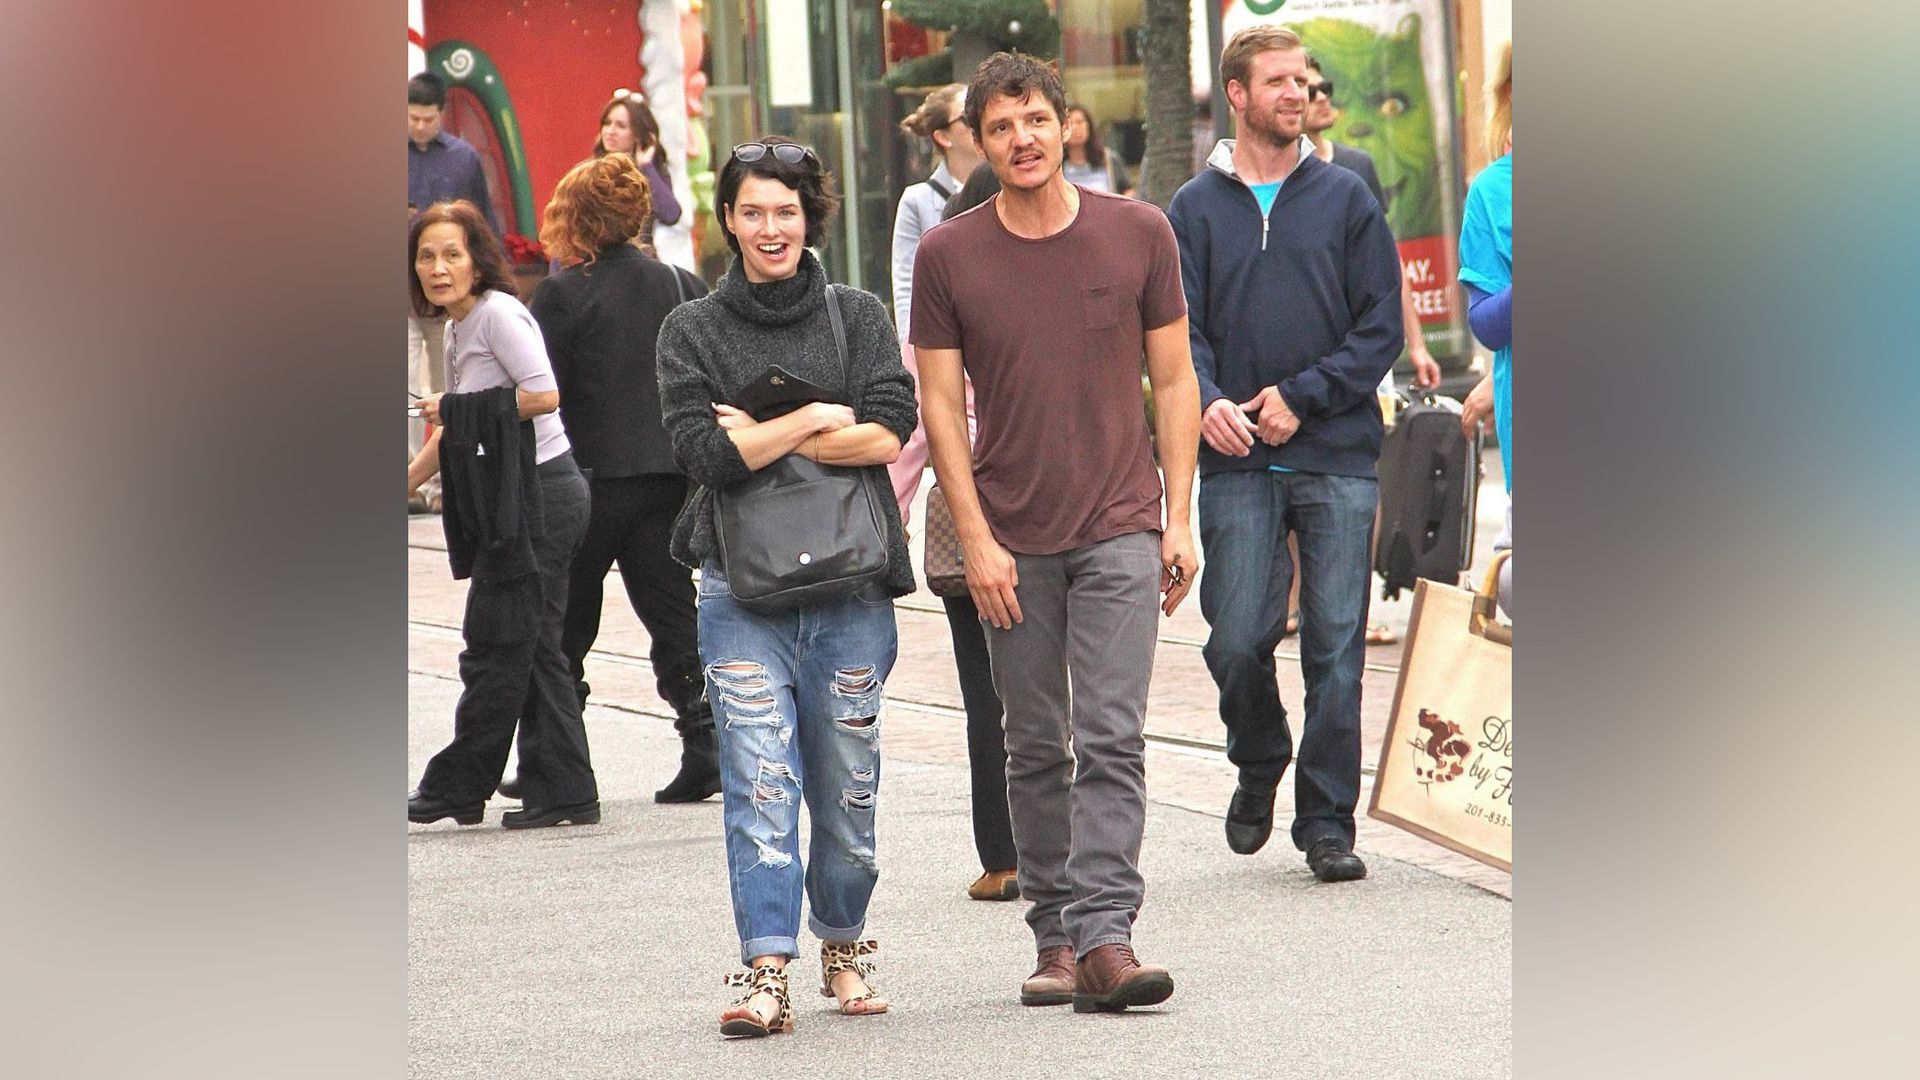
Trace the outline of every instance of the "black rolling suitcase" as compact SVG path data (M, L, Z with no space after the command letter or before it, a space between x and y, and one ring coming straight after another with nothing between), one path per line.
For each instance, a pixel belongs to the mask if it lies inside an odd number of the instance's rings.
M1429 394L1409 403L1405 397L1395 425L1386 432L1378 465L1381 523L1373 570L1383 578L1382 598L1391 600L1422 577L1455 585L1472 558L1482 436L1477 430L1470 441L1461 434L1461 405L1455 400Z

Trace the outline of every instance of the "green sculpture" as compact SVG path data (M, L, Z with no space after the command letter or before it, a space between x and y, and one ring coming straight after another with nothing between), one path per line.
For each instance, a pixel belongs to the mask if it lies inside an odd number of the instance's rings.
M464 87L474 93L485 109L497 137L505 166L515 217L510 224L502 214L507 231L535 231L535 213L525 151L511 97L502 74L485 51L467 41L450 40L437 43L427 50L426 59L428 69L440 74L450 86Z
M1355 146L1371 154L1387 199L1386 214L1394 235L1404 240L1442 233L1438 159L1433 113L1421 56L1419 15L1407 15L1390 36L1351 21L1323 18L1309 20L1294 27L1335 87L1333 99L1341 114L1328 134L1337 142Z

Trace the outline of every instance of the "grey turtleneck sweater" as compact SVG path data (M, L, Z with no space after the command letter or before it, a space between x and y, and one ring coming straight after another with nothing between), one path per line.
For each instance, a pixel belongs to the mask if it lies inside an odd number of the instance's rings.
M822 387L841 387L848 378L856 421L880 423L905 443L918 425L914 384L903 366L898 341L882 300L850 286L834 285L846 326L849 375L843 376L826 307L824 270L812 252L804 252L794 277L761 284L748 283L737 256L710 295L677 306L660 327L657 356L663 417L676 461L696 485L675 523L670 546L675 559L696 568L715 552L711 495L752 475L732 441L715 419L711 403L732 403L739 391L775 363ZM916 587L905 538L885 465L869 465L889 528L888 589L894 597L912 593Z

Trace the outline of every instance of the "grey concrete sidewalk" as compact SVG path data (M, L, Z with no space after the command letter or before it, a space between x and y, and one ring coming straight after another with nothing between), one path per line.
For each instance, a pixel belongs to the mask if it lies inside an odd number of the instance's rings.
M815 954L795 961L796 1033L743 1043L721 1040L716 1019L732 993L719 980L738 965L719 832L719 802L660 808L649 793L673 773L678 743L662 721L594 706L587 716L606 815L601 825L510 833L498 828L499 811L517 804L496 799L483 826L409 826L409 1073L418 1078L722 1077L747 1075L972 1078L984 1075L1485 1078L1511 1075L1511 903L1487 892L1382 856L1371 856L1368 880L1320 886L1282 841L1250 859L1227 853L1217 817L1156 803L1150 807L1143 862L1149 893L1135 941L1142 958L1171 968L1178 990L1165 1006L1114 1016L1018 1006L1015 993L1033 958L1021 905L970 902L962 889L975 873L964 767L888 759L883 771L878 827L881 874L868 929L882 944L875 982L894 1005L886 1017L840 1018L817 993ZM416 672L409 687L409 777L449 738L457 681Z

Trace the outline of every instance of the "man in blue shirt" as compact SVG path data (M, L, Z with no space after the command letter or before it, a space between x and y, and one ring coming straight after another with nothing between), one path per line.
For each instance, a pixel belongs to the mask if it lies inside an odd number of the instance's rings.
M411 208L419 211L438 201L454 199L470 200L479 208L498 237L502 226L491 202L479 153L471 144L442 130L446 91L443 79L431 72L422 72L408 81L408 200Z
M441 130L447 89L443 80L433 72L422 72L408 81L408 201L410 214L441 200L464 199L476 204L498 236L501 226L493 207L478 151L471 144ZM415 393L437 393L446 389L442 355L446 319L409 316L408 389ZM409 503L409 510L438 510L439 484L437 477L427 483ZM409 423L409 462L419 451L424 441L424 424L418 420ZM421 385L421 367L427 368L426 385Z

